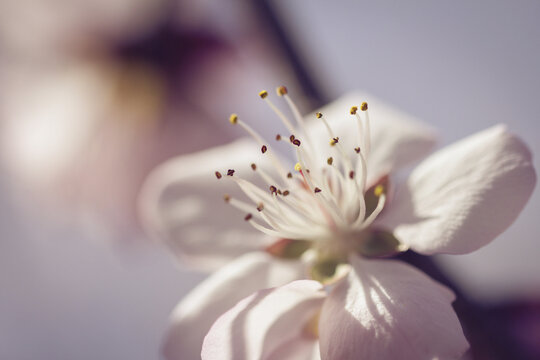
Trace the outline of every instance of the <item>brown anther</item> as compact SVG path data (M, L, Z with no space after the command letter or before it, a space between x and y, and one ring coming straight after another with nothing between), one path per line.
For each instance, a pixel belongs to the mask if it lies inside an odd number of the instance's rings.
M261 151L263 154L267 152L267 150L268 150L266 145L262 145L261 150Z
M282 86L277 87L276 91L277 91L278 96L283 96L287 94L288 92L287 88L286 87L282 85Z
M309 175L310 171L309 169L308 169L305 170Z
M289 139L291 143L295 140L295 135L290 135Z
M259 203L257 207L257 209L260 213L264 208L264 207L263 203Z
M230 169L227 171L227 175L229 176L233 176L233 175L235 171L234 169Z
M249 213L245 216L244 220L247 221L251 220L253 216L251 215L253 214Z
M355 115L357 113L358 107L356 106L352 106L350 110L350 114L353 115Z
M354 149L356 153L360 153L360 147L358 147L354 148Z
M253 163L251 164L251 168L254 172L257 168L257 167L255 163Z
M354 179L355 173L355 172L351 170L349 173L349 177L350 179Z
M271 194L277 193L277 188L273 185L272 184L269 188L271 193L273 193Z
M314 193L318 193L321 192L321 189L317 187L314 188Z
M263 90L259 92L259 96L263 99L264 99L268 96L268 92L265 90Z
M368 110L368 106L367 102L363 102L360 107L361 110L364 111Z
M230 195L226 194L223 196L224 201L228 203L229 202L231 198Z
M283 196L287 196L291 193L287 190L283 191Z
M278 195L282 195L282 191L279 189L278 188L277 193Z
M217 179L221 179L222 178L222 174L218 171L217 172L216 170L215 175Z
M293 141L292 142L294 145L299 147L301 144L300 140L296 139Z
M334 158L330 157L327 159L327 164L330 165L334 164L333 163L333 159Z
M275 141L280 141L281 139L281 135L279 134L277 134L275 138L277 140Z
M321 117L322 119L323 114L319 112L317 112L316 115L316 117L320 119Z
M287 173L287 178L292 178L293 176L291 172Z

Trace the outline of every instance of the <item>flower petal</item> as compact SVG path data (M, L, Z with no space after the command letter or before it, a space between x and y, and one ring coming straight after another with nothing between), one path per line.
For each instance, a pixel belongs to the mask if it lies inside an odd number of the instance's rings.
M412 173L406 185L399 190L380 224L394 230L394 236L416 251L424 254L443 253L461 254L473 251L487 244L506 229L515 219L528 201L536 182L536 177L530 153L525 144L515 136L509 133L504 126L496 126L462 140L434 154L418 166Z
M216 319L241 299L262 288L278 286L303 277L305 271L304 267L300 262L294 261L278 260L263 252L254 252L243 256L225 266L213 274L199 285L179 303L172 314L171 325L164 345L163 352L166 359L171 360L183 360L200 359L201 350L204 337Z
M245 199L244 195L235 183L227 178L226 173L228 169L236 169L235 175L250 180L255 176L250 168L252 162L264 165L256 144L250 141L240 140L233 143L193 154L179 157L168 161L153 171L143 187L140 199L140 209L142 220L149 233L164 241L175 254L203 268L213 270L241 254L260 249L268 244L264 236L242 220L245 214L232 208L222 200L225 193ZM219 182L214 173L218 170L224 175ZM256 204L252 209L255 213Z
M399 169L425 157L432 150L436 140L434 130L426 125L370 95L359 93L350 93L340 98L319 110L323 114L335 133L339 138L339 142L354 156L354 148L358 146L357 135L357 122L354 116L348 114L352 105L360 105L363 101L368 101L371 129L371 151L368 160L368 184L384 175ZM318 144L328 144L330 139L322 122L313 115L308 116L310 123L309 131L311 136L315 137ZM325 160L330 154L331 149L329 145L319 156ZM363 115L359 109L359 114Z
M275 359L281 355L291 358L297 350L304 349L306 357L312 356L313 347L316 340L312 337L312 344L306 343L309 338L305 331L305 327L313 316L317 314L325 298L325 294L320 283L310 280L301 280L276 288L262 290L244 299L217 320L204 340L202 355L202 360L244 360Z
M320 346L322 360L338 359L342 360L365 359L458 359L468 349L468 344L464 336L458 319L451 306L455 296L450 290L434 281L418 270L407 264L394 260L364 260L354 256L351 260L353 269L346 280L339 283L330 294L324 304L320 320Z

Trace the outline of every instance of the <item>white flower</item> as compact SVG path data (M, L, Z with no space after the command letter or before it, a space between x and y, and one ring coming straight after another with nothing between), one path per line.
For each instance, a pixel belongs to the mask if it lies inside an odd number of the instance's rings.
M467 344L451 305L453 293L410 266L393 260L368 260L374 256L385 256L409 248L422 254L445 253L461 254L475 250L491 241L512 223L529 198L536 180L530 154L525 145L502 126L497 126L470 137L432 155L413 171L407 181L395 187L388 174L420 158L430 150L434 142L431 129L373 99L369 99L370 122L366 105L357 101L362 98L354 94L322 109L308 120L302 119L283 88L278 88L295 116L299 130L270 102L266 92L260 93L283 121L289 133L275 138L286 141L294 150L296 161L285 163L271 144L255 133L236 114L231 117L232 122L245 128L259 144L244 140L202 153L182 157L165 164L150 177L142 197L142 208L149 227L168 243L174 252L205 266L216 267L231 258L245 254L211 276L177 306L165 350L167 358L198 359L203 336L217 317L252 292L308 277L321 281L337 281L324 303L319 325L322 359L350 359L362 354L368 358L396 355L395 351L404 351L412 357L455 357L464 352ZM220 349L219 359L252 359L269 356L286 345L273 347L264 342L272 340L273 323L292 311L284 301L282 313L264 309L259 313L268 315L268 329L259 328L260 337L237 339L238 332L229 333L231 321L238 323L238 307L248 306L251 298L235 306L216 323L205 346L207 359L215 358L213 351ZM258 319L258 305L242 311L241 315ZM325 298L316 285L305 285L314 289L306 299ZM245 223L226 205L231 205L247 212ZM306 323L297 321L297 327L287 327L298 336ZM216 175L222 181L211 184L210 174L222 168ZM216 202L217 193L225 193L227 204ZM288 258L301 257L304 261L281 260L267 254ZM235 185L239 186L251 201L245 201ZM249 225L267 235L254 235ZM263 294L281 293L283 287Z

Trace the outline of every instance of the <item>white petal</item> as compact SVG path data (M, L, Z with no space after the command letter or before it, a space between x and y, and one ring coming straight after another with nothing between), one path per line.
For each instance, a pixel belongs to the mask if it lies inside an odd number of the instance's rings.
M464 254L473 251L487 244L506 229L515 219L528 201L536 182L536 177L529 150L521 140L506 131L505 126L496 126L460 141L432 155L413 171L406 185L399 189L381 221L382 225L394 230L394 235L414 250L423 254L444 253Z
M250 167L250 163L264 164L257 145L251 141L240 140L233 143L197 153L175 158L164 163L153 171L143 187L140 198L140 211L143 222L148 231L166 243L175 255L181 256L195 265L208 269L214 269L236 257L247 252L257 250L267 244L264 237L243 220L245 214L233 208L222 200L225 193L245 199L242 192L234 182L227 179L226 173L228 169L236 169L235 175L249 180L255 176ZM224 177L218 181L214 173L219 170Z
M276 359L272 354L293 355L295 351L289 352L284 347L290 348L291 341L299 342L299 346L294 349L305 349L307 356L312 356L313 344L306 344L305 326L313 316L317 314L325 298L325 294L320 283L310 280L299 280L278 288L262 290L241 301L233 308L223 315L215 322L204 341L202 353L202 360L245 360Z
M393 260L363 260L355 256L351 261L354 269L345 281L340 282L330 294L324 304L320 320L320 342L321 356L322 360L391 359L457 359L467 350L468 344L464 336L458 319L451 306L454 296L450 290L434 281L418 270L407 264Z
M204 337L216 319L241 299L260 289L281 285L300 278L304 277L304 266L299 262L278 260L263 252L255 252L243 256L223 267L200 284L178 304L172 315L171 324L164 346L163 351L165 358L169 360L199 360Z
M382 175L388 174L425 157L432 149L436 140L434 130L410 116L372 96L360 93L350 93L325 106L319 110L325 117L346 150L351 152L351 156L355 155L353 149L358 146L357 140L357 125L356 118L348 113L353 105L359 106L364 101L368 102L371 128L371 151L368 161L368 184L377 179ZM325 161L334 149L329 146L329 138L323 124L313 114L308 116L310 123L309 133L315 137L322 150L319 156Z

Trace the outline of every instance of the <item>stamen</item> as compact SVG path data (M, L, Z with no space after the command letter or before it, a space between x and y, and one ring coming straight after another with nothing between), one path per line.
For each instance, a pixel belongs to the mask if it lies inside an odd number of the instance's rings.
M355 173L352 169L349 173L349 177L350 179L354 179Z
M279 134L277 134L275 138L277 140L275 141L280 141L281 139L281 135Z
M327 159L327 164L330 165L334 164L333 163L333 159L334 158L330 157Z
M321 189L317 187L314 188L314 193L318 193L321 192Z
M263 203L259 203L257 207L257 209L260 213L264 208L264 204Z
M254 172L257 168L256 164L254 163L253 164L252 162L251 167Z
M232 114L231 114L229 118L229 122L234 125L237 124L238 120L238 115L234 113Z
M262 145L261 150L261 151L263 154L267 152L268 149L266 145Z
M245 216L244 220L247 221L251 220L253 216L251 213L249 213Z
M229 169L227 172L227 176L233 176L235 171L234 169Z
M297 132L286 116L278 109L268 97L268 92L264 90L259 93L259 95L269 106L274 112L281 120L290 133L294 133Z
M229 203L231 198L230 195L226 194L225 194L223 197L224 201L228 203L228 201Z
M222 174L218 171L217 172L216 170L215 175L217 179L221 179L222 178Z
M365 114L365 134L364 138L365 138L366 157L369 156L370 152L370 121L367 102L363 102L360 107L361 109Z

